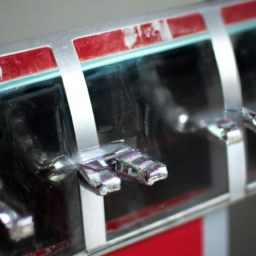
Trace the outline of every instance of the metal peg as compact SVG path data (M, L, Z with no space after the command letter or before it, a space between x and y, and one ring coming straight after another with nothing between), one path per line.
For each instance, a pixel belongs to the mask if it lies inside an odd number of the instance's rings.
M130 149L125 152L121 153L120 155L116 156L112 162L112 166L114 164L116 172L121 175L128 178L135 180L142 184L151 186L156 182L160 180L166 179L168 175L167 169L165 165L153 159L137 150Z
M248 109L244 108L242 110L243 123L245 127L253 131L254 132L256 132L256 112L254 112Z
M223 141L226 142L227 145L230 145L238 142L241 141L241 133L240 129L236 126L234 122L227 120L222 120L218 122L211 124L207 126L207 130L213 135Z
M81 152L77 163L78 169L88 183L99 190L99 194L104 195L110 192L116 191L120 189L120 180L119 176L123 176L139 182L145 185L151 185L160 180L167 178L168 174L166 166L144 154L138 150L133 149L129 146L123 143L113 143Z

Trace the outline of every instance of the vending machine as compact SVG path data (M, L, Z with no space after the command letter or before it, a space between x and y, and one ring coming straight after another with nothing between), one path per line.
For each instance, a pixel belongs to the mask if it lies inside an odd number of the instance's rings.
M150 256L154 255L195 256L230 255L227 207L256 193L256 164L255 160L256 126L256 1L210 1L85 27L58 32L32 39L0 45L0 256L93 255L123 256L130 255Z

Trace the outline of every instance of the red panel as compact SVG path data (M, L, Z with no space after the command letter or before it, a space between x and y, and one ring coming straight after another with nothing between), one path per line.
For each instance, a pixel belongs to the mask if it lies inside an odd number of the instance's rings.
M70 242L68 241L64 241L60 243L49 247L33 253L31 253L25 256L45 256L50 255L56 252L68 247L70 244Z
M77 52L79 58L81 62L92 59L133 49L135 49L162 42L163 42L162 33L163 37L167 38L164 33L166 33L163 20L155 21L154 22L131 27L127 27L121 30L118 30L75 40L74 41L74 45ZM170 29L172 33L174 38L195 33L201 32L206 30L203 20L199 14L192 14L179 18L171 19L167 20Z
M223 8L222 10L222 14L224 19L224 22L228 25L232 24L233 23L241 22L249 19L256 18L256 1L254 1L252 2L244 3L231 6Z
M203 20L200 14L196 13L197 14L193 14L177 18L169 19L167 19L167 22L172 34L173 38L175 38L200 32L206 31L206 28Z
M75 48L79 57L80 61L84 61L86 60L95 58L119 52L126 50L128 50L128 48L124 43L123 37L123 33L120 29L115 31L109 32L98 35L88 37L75 40L74 43Z
M11 55L0 57L0 82L4 82L21 77L30 75L45 71L56 68L57 66L54 58L50 48L46 47L45 48L41 48L24 52L18 53Z
M118 30L97 35L84 38L78 39L74 41L74 45L78 55L80 61L84 61L108 55L121 52L126 50L138 48L152 44L157 43L162 41L159 31L154 29L153 25L150 23L148 24L144 24L140 26L131 27L125 28L122 30Z
M203 223L202 219L198 219L194 221L183 225L155 236L139 242L116 251L111 253L107 254L107 256L129 256L133 255L146 256L158 256L162 255L167 256L203 256Z

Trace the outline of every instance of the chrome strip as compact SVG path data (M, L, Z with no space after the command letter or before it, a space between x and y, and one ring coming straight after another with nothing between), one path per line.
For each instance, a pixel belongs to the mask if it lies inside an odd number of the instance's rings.
M87 88L78 58L73 45L71 41L67 41L64 48L58 45L52 47L53 53L60 71L65 88L66 93L73 122L75 133L77 145L79 151L88 148L93 147L98 145L98 141L95 122L93 113Z
M243 140L239 143L227 146L228 163L229 185L229 189L231 196L231 201L241 199L245 197L246 177L246 167L245 148Z
M228 210L227 208L223 208L208 214L203 218L203 236L204 256L228 256L229 254L229 227Z
M85 188L80 184L81 205L82 209L83 217L83 222L85 241L86 251L89 252L97 248L105 245L106 241L105 219L104 202L104 197L95 195L90 191Z
M242 108L242 99L240 81L232 46L218 9L208 9L201 12L205 21L208 31L211 35L213 47L217 63L222 84L222 88L224 97L224 102L226 110L232 110L229 115L234 118L238 125L242 131L241 122L241 116L239 112ZM242 198L245 196L246 176L246 162L244 141L239 142L239 143L227 146L228 162L229 186L231 201L237 200Z
M242 107L242 101L240 81L232 46L224 24L220 15L219 10L208 10L202 12L203 17L205 21L209 33L210 33L212 41L214 51L219 71L223 89L224 99L226 109L240 110Z
M62 77L70 110L72 117L75 133L77 145L79 151L88 148L93 147L98 145L98 140L95 122L88 91L82 71L81 66L73 45L72 41L67 39L64 45L57 44L52 46L54 56L59 67ZM84 234L86 250L89 251L105 244L106 240L104 203L103 198L92 193L81 185L80 186L80 191L82 212L83 218Z

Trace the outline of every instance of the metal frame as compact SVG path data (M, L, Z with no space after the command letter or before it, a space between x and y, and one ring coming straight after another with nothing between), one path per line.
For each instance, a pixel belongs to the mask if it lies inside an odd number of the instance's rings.
M55 58L60 70L64 85L69 105L76 137L77 147L79 151L88 148L93 147L98 145L98 141L97 132L88 92L78 58L71 40L68 40L63 47L52 47ZM80 185L81 204L83 220L85 244L88 251L103 245L106 241L105 228L105 218L103 197L100 197L92 193ZM65 49L65 54L63 59L63 48Z
M229 230L228 209L226 208L222 208L208 214L204 217L203 222L204 245L204 247L203 245L204 251L203 255L206 256L228 256L229 254Z
M62 32L24 42L24 41L8 44L0 45L0 56L2 56L45 46L51 47L60 71L63 81L72 117L78 150L93 147L98 145L97 133L94 118L86 83L83 76L81 65L79 61L72 42L78 38L113 30L129 26L148 22L157 19L181 16L194 12L200 12L204 18L209 32L211 35L216 58L219 69L224 92L225 104L227 108L240 108L242 103L239 79L231 45L227 33L220 16L219 12L219 8L230 3L234 4L242 1L217 1L213 2L201 3L192 6L188 6L121 20L110 22L100 25ZM80 186L82 209L83 212L85 241L86 249L90 254L97 255L111 251L153 235L175 226L179 225L214 210L227 205L232 201L239 199L245 196L245 159L243 153L244 146L242 141L241 143L228 148L228 156L230 184L230 194L226 194L156 222L119 238L106 242L105 226L104 203L103 198L94 195ZM229 95L231 86L235 85L236 91L234 97L236 97L236 104L233 104ZM222 72L226 67L227 60L231 69L229 74ZM225 60L222 55L220 45L225 48ZM239 161L235 162L233 158L239 157ZM231 72L234 79L229 75ZM221 35L221 39L217 38Z
M211 36L214 51L218 67L221 80L224 99L225 108L228 112L226 113L234 118L242 132L241 114L242 106L242 97L241 86L232 45L226 29L221 17L218 9L211 9L209 10L205 10L201 12L204 18L206 25ZM231 201L241 199L245 196L246 176L246 162L244 141L242 140L241 142L227 146L229 190Z
M230 36L234 35L234 34L249 30L254 29L256 28L256 19L252 19L254 20L250 20L237 24L228 26L227 29L227 31L229 35ZM250 194L250 195L256 192L256 181L252 181L252 182L246 184L246 191L247 195ZM245 146L246 144L246 137L245 139ZM247 154L247 149L245 154L246 156Z

